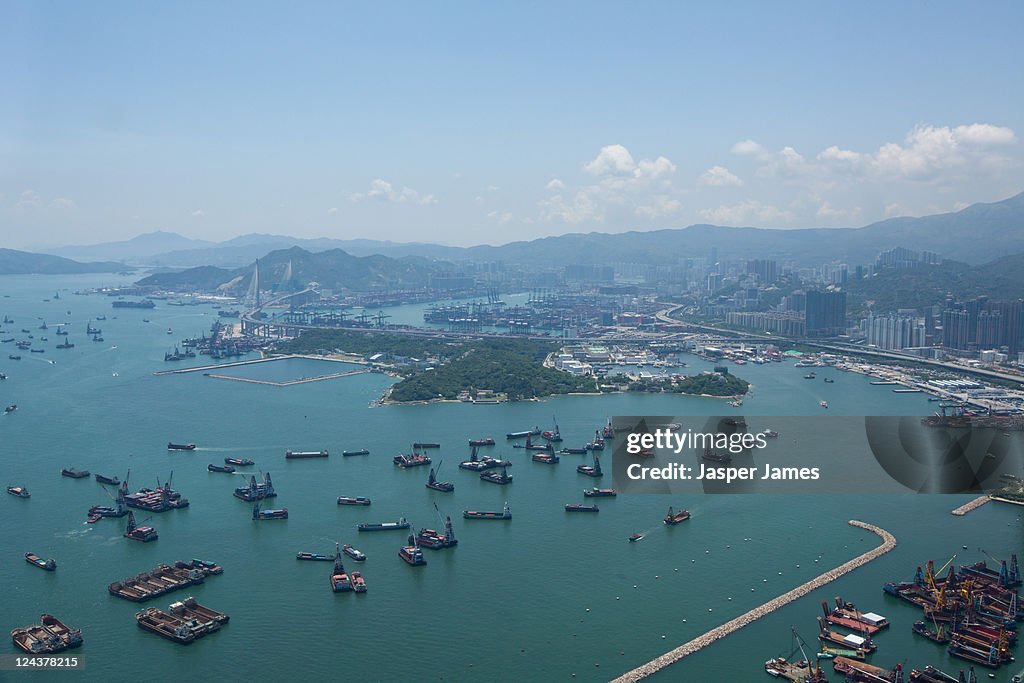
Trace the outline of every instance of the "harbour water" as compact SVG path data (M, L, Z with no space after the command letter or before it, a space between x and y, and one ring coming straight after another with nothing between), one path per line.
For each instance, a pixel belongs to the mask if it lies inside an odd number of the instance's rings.
M817 415L827 399L830 415L926 415L934 409L923 394L896 394L860 375L821 369L814 383L790 364L738 367L733 371L755 385L739 410L718 399L645 395L573 396L498 405L371 406L393 379L376 373L283 387L219 380L197 373L156 377L151 373L169 368L162 355L181 338L206 331L217 315L209 306L112 310L109 297L72 295L72 290L117 282L117 277L0 277L0 314L14 318L6 336L47 335L46 352L8 361L11 344L0 346L0 401L19 410L0 418L0 484L28 486L31 500L4 496L0 505L0 584L5 587L4 628L26 625L46 611L83 630L87 679L161 679L176 670L229 679L258 670L261 677L484 681L608 680L878 544L876 535L846 525L852 517L886 528L899 539L895 551L711 646L655 677L665 681L762 681L764 660L790 652L790 624L813 646L820 600L838 595L888 617L894 626L879 636L874 664L961 668L939 647L910 634L920 612L881 593L883 581L911 579L915 567L933 558L939 567L956 552L958 563L1024 552L1020 507L992 503L959 518L949 512L973 496L695 495L685 499L643 494L601 500L597 515L566 515L563 503L583 502L582 489L600 484L573 471L585 456L564 456L557 467L533 463L504 442L505 432L558 423L569 447L583 445L611 415ZM134 626L136 605L108 595L106 584L166 562L193 557L217 561L226 571L192 591L199 602L232 615L230 625L187 647L176 646ZM110 502L97 482L60 477L61 466L123 477L130 468L133 490L169 479L192 506L151 516L160 540L145 545L122 538L123 519L84 524L88 506ZM453 517L458 548L427 553L428 566L411 568L398 559L402 533L356 534L356 523L408 518L415 527L441 527L435 507ZM278 494L271 506L289 508L288 521L252 522L249 506L230 495L243 478L206 471L226 457L250 458L272 475ZM350 543L369 555L361 570L370 586L366 595L330 593L328 563L296 562L296 551L332 552L335 542ZM489 436L499 444L482 452L513 459L511 486L495 486L456 466L468 456L467 439ZM442 478L457 484L452 495L425 489L426 469L397 470L390 459L416 441L441 442L431 454ZM463 521L462 509L499 510L507 499L515 517L509 522ZM41 572L21 560L27 550L59 561L57 572ZM692 520L668 529L660 521L669 505L690 509ZM285 450L331 450L330 458L286 462ZM860 457L838 442L821 447L820 459ZM338 495L372 497L371 507L338 507ZM56 324L67 323L74 349L57 350ZM104 342L91 342L83 330L101 313ZM193 452L168 452L167 441L197 443ZM145 604L160 607L187 595L183 591ZM342 459L339 452L361 448L372 455ZM640 543L626 542L632 531L647 534ZM709 365L692 357L693 373ZM174 366L210 362L203 356ZM997 681L1018 672L1003 668Z

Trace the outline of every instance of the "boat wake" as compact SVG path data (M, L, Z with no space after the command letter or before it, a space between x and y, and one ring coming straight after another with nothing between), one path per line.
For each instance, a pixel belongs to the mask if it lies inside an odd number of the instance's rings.
M93 532L94 528L90 525L82 529L75 529L62 533L59 532L54 534L55 537L67 540L73 540ZM82 525L86 524L84 521Z

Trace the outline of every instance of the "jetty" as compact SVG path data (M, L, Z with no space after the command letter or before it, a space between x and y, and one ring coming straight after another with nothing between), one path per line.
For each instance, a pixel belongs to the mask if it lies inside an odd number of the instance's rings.
M356 375L369 373L373 371L367 367L331 374L286 381L277 381L265 380L210 373L206 373L206 377L273 386L289 386L307 383L327 380Z
M972 511L990 502L991 498L987 495L983 495L970 501L967 503L956 508L951 511L951 514L957 516L963 516Z
M897 546L896 538L889 532L876 526L856 520L849 520L849 525L870 531L879 536L883 540L880 545L743 614L685 643L661 656L614 679L612 683L627 683L642 680L725 637L762 617L767 615L889 552Z
M299 358L312 360L351 364L366 364L366 362L359 359L353 359L349 358L343 359L307 354L291 354L283 355L213 364L154 372L153 376L185 374L197 372L203 372L227 368Z

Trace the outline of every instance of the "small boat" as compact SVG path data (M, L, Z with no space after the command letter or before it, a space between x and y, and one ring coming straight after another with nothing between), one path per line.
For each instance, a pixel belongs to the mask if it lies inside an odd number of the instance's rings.
M24 498L29 498L30 494L27 488L19 486L7 486L6 489L8 493L17 497Z
M366 449L350 450L349 452L348 450L342 451L342 457L358 456L369 455L370 451Z
M669 526L678 524L689 519L691 515L687 510L683 509L676 511L670 506L667 513L663 519L664 523Z
M341 496L337 498L337 505L354 505L369 506L371 503L371 499L367 497L357 497Z
M31 349L30 352L33 353L45 353L45 349Z
M413 442L413 449L436 449L441 447L441 443L421 442Z
M531 453L531 461L547 464L558 464L560 461L560 457L552 453L544 452Z
M335 557L323 554L307 552L299 552L295 554L297 560L314 561L333 561Z
M94 475L97 482L104 484L115 486L119 485L121 483L118 477L109 477L98 473Z
M771 429L764 429L761 433L764 437L769 438L775 438L779 436L778 432Z
M636 542L644 538L644 535L639 533L632 533L628 538L629 542Z
M824 379L824 383L834 383L835 380L833 378L827 377L825 378Z
M30 552L24 553L26 562L47 571L54 571L57 567L56 561L52 558L44 560L39 556Z
M84 478L89 476L91 472L84 470L79 470L72 468L63 468L60 472L62 476L78 479Z
M174 450L189 451L197 449L195 444L177 444L170 441L167 445L167 450Z
M593 457L593 465L578 465L576 471L580 474L594 478L598 478L603 476L598 456L595 453Z
M172 328L168 328L166 334L171 335L173 334L173 332Z
M591 489L585 489L582 494L586 497L613 497L617 496L617 491L614 489L607 489L593 488Z
M12 354L7 357L11 360L21 360L21 355Z
M410 524L403 516L396 522L366 523L360 523L357 527L357 531L362 532L401 530L410 528Z
M816 377L816 373L812 371L805 375L804 374L804 379L815 379Z
M11 413L17 410L17 405L15 404L11 404L7 406L6 406L3 413L7 414Z
M599 512L599 507L596 505L570 504L565 504L564 508L566 512Z
M360 562L366 561L366 555L359 550L348 544L342 546L343 552L354 560Z
M235 473L235 467L228 465L221 466L210 463L212 464L208 464L208 472Z
M512 514L507 502L501 512L464 510L462 515L466 519L503 520L508 520L512 518Z
M249 466L256 465L254 461L250 459L226 458L224 460L225 464L235 466Z
M819 403L821 407L826 409L828 408L828 404L827 401L823 400Z
M492 470L484 472L480 475L480 480L501 485L506 485L512 483L513 479L512 475L507 474L507 468L503 465L500 472Z
M368 591L366 582L360 571L351 572L352 586L353 591L357 593L365 593Z
M252 518L255 521L259 521L281 519L288 519L288 508L278 509L261 509L258 501L253 503Z
M497 442L492 438L489 437L481 439L469 439L469 446L473 447L492 446Z

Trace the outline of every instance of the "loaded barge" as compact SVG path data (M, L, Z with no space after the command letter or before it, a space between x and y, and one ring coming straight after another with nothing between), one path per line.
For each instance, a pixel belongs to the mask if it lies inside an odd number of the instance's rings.
M219 630L221 626L229 620L229 615L201 606L191 597L184 602L174 603L170 606L170 613L154 608L148 608L135 614L138 626L179 644L188 644L204 636Z
M41 624L11 630L12 641L21 650L31 655L54 654L83 645L83 639L81 631L67 626L54 616L47 614L42 614L40 618Z
M502 520L508 520L512 519L512 514L508 503L506 502L501 512L489 511L480 511L464 510L463 515L464 519Z
M207 576L220 574L224 571L216 564L193 559L192 562L176 561L173 566L162 564L153 569L108 585L108 592L112 595L136 602L142 602L162 595L166 593L203 582Z

